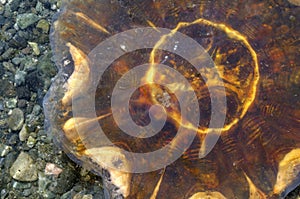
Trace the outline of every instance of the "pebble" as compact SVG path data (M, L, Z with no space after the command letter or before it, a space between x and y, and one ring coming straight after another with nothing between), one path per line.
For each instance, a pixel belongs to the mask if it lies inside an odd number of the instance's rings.
M13 109L11 114L8 119L8 124L9 128L15 131L16 131L21 129L24 123L24 114L22 110L18 108L14 108L16 109Z
M31 187L31 183L27 183L15 181L14 180L12 184L13 188L18 189L27 189Z
M40 50L37 43L35 42L28 42L28 43L31 47L33 51L34 54L36 55L40 55Z
M9 194L8 193L6 189L2 189L0 195L1 193L1 199L3 198L7 198L5 197Z
M49 31L50 26L49 25L48 21L44 19L41 19L38 23L36 27L37 28L41 29L43 33L48 33Z
M36 166L33 161L33 160L27 153L23 152L21 152L18 157L15 161L10 169L10 176L14 179L23 182L27 182L36 181L38 178L38 174Z
M19 86L25 83L25 77L27 73L25 71L17 70L15 74L15 78L14 76L16 86Z
M28 129L26 125L23 125L23 126L20 132L19 133L19 138L21 142L22 140L22 142L26 140L29 136Z
M40 114L41 110L41 106L37 104L34 105L31 115L32 114L36 116L38 116Z
M30 13L23 13L25 14L21 14L17 15L16 22L19 28L24 29L28 27L33 24L39 20L39 18L36 14Z
M34 137L30 136L29 136L27 140L27 146L31 148L35 145L36 141L36 139Z
M25 104L24 103L24 102L20 102L20 100L25 100L25 102L26 103L26 100L30 100L31 96L31 93L28 87L29 86L23 85L21 85L16 88L17 95L19 99L18 104L20 103L24 108L26 106L23 106L27 104Z
M0 61L5 60L7 60L13 57L15 52L16 52L16 49L12 48L8 48L0 57Z
M17 103L17 100L14 98L10 98L12 99L7 99L9 100L5 101L5 106L10 109L15 108Z
M52 175L58 177L59 175L63 170L56 165L52 163L47 163L45 167L45 174L48 175Z
M44 173L40 172L39 171L38 186L38 190L42 197L43 195L43 198L48 198L53 194L49 189L49 188L51 185L51 180L46 177Z
M3 157L7 155L12 149L12 147L5 145L0 143L0 157Z
M18 135L14 133L9 134L11 135L8 140L8 144L11 145L15 145L18 141Z
M13 36L13 37L9 42L9 46L13 47L18 48L18 49L23 48L27 46L27 40L29 36L28 36L22 33L25 33L21 31L19 32Z
M11 71L13 74L15 71L15 69L13 64L9 62L3 62L3 67L9 71Z
M0 96L5 97L11 98L16 96L16 91L12 82L6 79L2 79L2 81L0 78Z

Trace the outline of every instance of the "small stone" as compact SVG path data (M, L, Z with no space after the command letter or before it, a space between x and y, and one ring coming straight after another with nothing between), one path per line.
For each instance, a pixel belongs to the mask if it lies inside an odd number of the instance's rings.
M15 181L13 181L12 185L14 189L22 189L20 190L24 189L27 189L31 187L31 183L27 183Z
M20 31L16 33L10 41L9 39L9 46L17 48L23 48L27 46L27 39L24 35L22 31Z
M43 197L44 198L49 198L49 194L52 192L49 191L49 187L51 184L51 180L48 179L44 173L40 172L37 174L39 175L38 180L38 191Z
M27 104L27 101L23 99L19 99L18 103L17 104L18 107L21 108L25 108Z
M29 136L28 129L26 125L23 125L23 126L20 132L19 133L19 137L20 141L25 141Z
M27 146L31 148L35 145L36 141L36 139L34 137L30 136L29 135L27 142Z
M33 42L28 42L28 43L31 47L33 49L33 53L36 55L40 55L40 50L37 43Z
M4 198L6 198L7 194L8 196L8 191L6 189L2 189L1 192L1 199Z
M24 114L22 110L18 108L14 108L12 112L10 116L9 115L8 124L9 128L15 131L20 130L22 128L24 121Z
M23 13L25 14L21 14L17 15L16 20L17 25L22 29L24 29L33 24L39 20L39 18L36 14L30 13Z
M16 50L17 49L12 48L8 48L1 56L0 58L0 62L2 60L7 60L13 58L14 54Z
M3 62L3 67L9 71L10 71L14 73L15 71L14 65L12 63L8 62Z
M20 57L15 57L12 59L12 63L15 65L18 65L25 59Z
M8 140L8 144L13 145L15 145L18 141L18 135L14 133L12 133Z
M58 177L59 175L63 170L54 164L52 163L47 163L45 169L45 174L48 175L52 175Z
M38 116L39 115L41 111L41 107L37 104L35 105L34 106L31 114L36 115L34 116Z
M27 85L20 85L22 86L18 86L16 89L17 95L19 99L18 103L19 105L20 100L30 100L31 96L31 93ZM24 105L23 107L25 107Z
M35 8L37 12L42 12L44 8L43 9L43 4L42 3L38 1Z
M36 166L33 161L33 160L27 153L23 152L22 151L10 169L10 175L13 179L21 181L26 182L36 181L38 179L38 175Z
M26 189L24 190L23 191L23 195L26 197L30 196L32 193L32 189Z
M11 98L16 96L16 91L14 86L12 82L6 79L0 79L0 96L2 97L6 97Z
M25 81L25 77L27 73L25 71L17 70L15 74L15 82L17 86L18 86L22 85Z
M38 23L36 27L42 30L43 33L48 33L49 31L49 24L47 20L43 19L41 19Z
M4 16L0 15L0 24L2 27L5 23L6 18Z
M9 100L5 101L5 106L10 109L15 108L17 103L17 100L14 98L10 98L12 99L7 99Z
M3 157L7 155L12 149L12 147L5 145L0 143L0 157Z
M17 11L20 5L22 0L9 0L9 4L12 10L13 11Z

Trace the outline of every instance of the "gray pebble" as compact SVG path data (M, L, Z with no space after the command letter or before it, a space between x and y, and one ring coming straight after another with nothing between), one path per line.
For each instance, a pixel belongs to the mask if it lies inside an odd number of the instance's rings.
M18 141L18 135L14 133L13 133L8 140L8 144L11 145L15 145Z
M15 69L13 64L9 62L3 62L3 67L9 71L13 73L15 72Z
M39 115L41 111L41 107L37 104L34 105L31 115L32 114L36 116L38 116Z
M1 199L4 198L6 198L7 194L8 196L8 191L6 189L2 189L1 192Z
M37 170L36 166L33 161L33 160L27 153L23 152L22 151L10 169L10 175L13 179L18 180L23 182L27 182L36 181L38 178Z
M10 116L9 117L8 122L9 128L15 131L20 130L22 128L24 121L24 114L22 110L18 108L14 108Z
M0 58L0 62L2 60L7 60L13 57L16 50L17 49L12 48L8 48L1 56Z
M36 14L30 13L23 13L25 14L21 14L17 15L16 22L18 26L22 29L24 29L33 24L39 20L39 18Z
M18 86L22 85L25 81L25 77L27 73L25 71L17 70L15 74L15 82L17 86Z
M27 189L23 190L23 195L26 197L30 196L32 194L32 190L30 189Z
M31 183L27 183L15 181L14 180L12 184L13 188L18 189L27 189L31 187Z
M27 101L23 99L20 99L17 104L18 107L21 108L25 108L27 104ZM23 96L18 96L21 97ZM29 92L29 91L28 90L28 92Z

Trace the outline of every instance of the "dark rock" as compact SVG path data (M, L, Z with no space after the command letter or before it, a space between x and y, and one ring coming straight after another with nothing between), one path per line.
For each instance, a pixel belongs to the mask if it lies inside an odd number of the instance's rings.
M4 70L3 64L1 62L0 65L0 77L2 77L5 71Z
M18 100L17 106L20 108L25 108L27 104L27 101L25 99L22 99ZM30 96L29 95L29 97L30 97Z
M4 16L0 15L0 24L1 26L5 24L5 22L6 18Z
M13 36L13 37L9 42L9 46L17 48L23 48L27 46L27 41L24 37L20 35L20 32L18 32L18 33Z
M0 57L0 61L5 60L7 60L13 58L14 55L16 51L16 49L12 48L8 48Z
M11 10L13 11L17 11L21 2L21 0L13 0L10 4Z
M30 73L26 76L26 80L25 81L28 86L30 91L37 92L39 90L43 89L44 80L42 78L38 73L39 72L35 71Z
M8 79L2 79L4 80L0 80L0 96L7 97L15 97L16 95L16 93L13 83L7 80Z
M20 99L30 100L31 95L31 91L29 90L28 86L21 86L16 88L17 95L19 98Z
M11 145L15 145L18 141L18 135L14 133L10 136L10 137L8 141L8 144Z
M6 51L7 44L3 42L0 42L0 54L4 53L5 49Z
M57 194L61 194L65 193L72 188L77 180L76 171L69 168L66 168L60 175L56 183L52 183L49 188L52 192Z

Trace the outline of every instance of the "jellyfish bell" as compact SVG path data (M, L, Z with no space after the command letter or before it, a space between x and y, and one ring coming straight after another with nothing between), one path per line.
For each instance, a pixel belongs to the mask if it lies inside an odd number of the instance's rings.
M44 100L45 120L46 130L70 158L103 178L107 193L113 198L261 198L284 197L299 184L300 159L299 155L300 141L299 58L298 53L299 21L290 21L290 13L297 13L297 6L291 6L289 2L284 2L280 12L274 1L255 2L201 1L127 1L91 0L85 1L73 0L63 2L61 10L54 18L50 39L56 63L59 70Z

